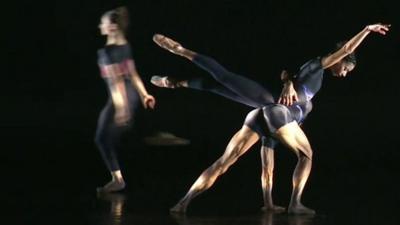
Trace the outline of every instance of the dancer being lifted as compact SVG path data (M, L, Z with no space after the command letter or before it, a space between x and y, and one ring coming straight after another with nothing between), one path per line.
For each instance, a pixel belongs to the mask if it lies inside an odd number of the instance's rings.
M153 39L159 46L175 54L186 58L205 70L212 76L213 80L201 78L179 81L167 77L153 76L152 83L158 86L171 88L184 87L210 91L236 101L257 108L249 113L242 128L234 135L227 147L223 156L201 174L184 197L172 208L170 212L179 212L184 213L192 199L212 186L216 179L222 174L261 137L269 138L266 140L277 140L283 143L298 156L298 162L293 174L293 189L291 198L288 208L289 213L304 214L314 214L315 211L302 205L301 198L304 187L311 171L312 159L312 149L306 136L299 125L303 122L312 107L311 100L321 87L324 71L329 69L335 77L344 77L355 68L356 62L354 52L369 33L374 32L385 34L389 29L389 25L375 24L367 26L348 41L343 43L333 52L323 57L317 57L303 64L298 73L290 79L286 80L286 86L279 101L288 105L276 104L278 100L266 89L259 84L245 77L233 73L227 70L212 58L205 56L183 47L180 43L157 33ZM268 163L265 163L263 170L268 176L262 178L265 204L265 208L281 210L281 208L273 205L270 193L272 186L272 170L268 170ZM264 161L273 163L273 154L263 154L272 151L273 145L263 145L262 156Z

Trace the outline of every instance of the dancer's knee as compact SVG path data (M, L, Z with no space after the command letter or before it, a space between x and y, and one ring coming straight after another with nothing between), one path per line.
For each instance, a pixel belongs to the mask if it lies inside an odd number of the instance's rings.
M221 175L226 172L233 163L231 160L225 160L227 161L219 160L218 160L215 165L215 170L218 176Z
M305 161L312 161L313 153L314 152L310 149L305 149L307 150L300 150L297 155L298 156L298 160Z

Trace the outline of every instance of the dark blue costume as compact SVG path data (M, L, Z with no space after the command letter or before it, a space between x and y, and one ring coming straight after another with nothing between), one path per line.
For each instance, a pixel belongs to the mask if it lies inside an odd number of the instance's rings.
M233 73L227 70L212 58L199 54L194 57L193 62L197 65L211 74L214 80L203 78L197 78L187 81L190 88L209 91L228 98L234 101L256 108L247 115L244 123L261 137L268 137L268 143L265 144L270 147L274 147L276 143L275 139L271 141L269 139L273 139L272 135L281 127L291 122L295 121L301 125L312 109L311 99L321 88L324 71L321 64L321 60L319 57L311 60L305 63L294 77L294 87L298 95L299 100L289 107L281 104L276 104L277 100L272 93L258 83L245 77Z
M138 93L132 85L130 77L130 72L135 65L131 55L130 47L129 43L124 45L110 45L98 50L98 64L100 68L101 75L106 83L108 92L109 98L99 117L97 127L95 138L95 142L99 149L102 157L109 170L112 171L120 170L119 164L117 158L116 148L120 139L122 133L133 124L136 113L140 106L140 98ZM128 103L128 108L130 115L130 119L127 125L122 126L116 124L114 118L115 110L111 96L111 89L115 84L121 82L124 84ZM113 72L109 72L110 68Z

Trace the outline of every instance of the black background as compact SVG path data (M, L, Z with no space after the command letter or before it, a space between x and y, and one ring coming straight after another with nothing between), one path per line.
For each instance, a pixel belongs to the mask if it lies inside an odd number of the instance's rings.
M399 17L393 1L223 1L55 1L50 3L30 1L13 2L14 6L4 9L6 17L3 23L5 69L2 74L2 132L3 148L1 152L4 169L5 204L30 218L37 218L44 211L48 210L67 216L76 196L95 195L95 187L105 183L110 178L93 142L98 114L107 100L106 86L100 77L96 61L96 51L104 45L106 39L100 36L97 26L102 12L124 4L130 9L131 25L128 37L137 66L148 90L157 100L157 109L141 114L137 129L126 134L121 145L120 157L130 193L138 204L135 210L166 212L185 192L200 173L221 155L231 136L241 127L244 118L250 108L214 95L191 90L160 89L151 85L148 79L155 74L169 74L183 77L206 74L188 61L173 55L155 45L151 40L153 33L162 33L178 40L185 46L214 57L232 71L249 77L261 83L280 89L279 72L285 68L293 70L309 59L326 54L337 41L350 38L370 23L392 23L391 31L385 36L370 34L357 50L358 66L347 78L341 79L325 76L323 87L314 100L314 109L304 127L315 152L313 170L304 193L303 202L323 214L335 213L348 216L377 215L387 212L386 221L398 221L395 214L399 199L399 184L398 111L399 81L397 67L399 62ZM222 177L211 190L194 201L191 210L205 209L212 212L224 208L233 212L256 211L262 206L259 149L258 143ZM277 204L288 205L291 188L291 174L296 162L296 156L280 145L276 152L276 162L274 196ZM144 144L140 138L150 130L164 130L192 140L189 146L156 148ZM72 214L86 211L75 209Z

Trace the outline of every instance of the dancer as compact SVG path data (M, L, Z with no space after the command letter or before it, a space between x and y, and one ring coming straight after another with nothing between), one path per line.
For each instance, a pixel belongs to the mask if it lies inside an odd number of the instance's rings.
M304 64L297 75L293 77L293 81L287 80L289 89L295 89L297 93L297 100L294 104L290 105L294 95L282 95L280 101L289 104L290 106L275 103L275 99L270 92L254 81L228 71L214 60L208 57L185 48L177 42L160 34L156 34L153 39L159 46L175 54L188 59L211 74L220 85L205 88L198 82L185 81L181 82L174 82L166 77L155 77L153 83L168 87L188 87L208 90L242 103L258 108L249 113L247 119L257 117L261 114L256 112L262 110L265 136L277 139L284 144L298 156L298 161L293 176L293 189L288 209L289 213L303 214L314 214L315 211L302 205L301 198L303 190L311 170L312 160L312 150L307 138L299 126L311 110L311 100L321 87L324 70L329 69L334 76L343 77L353 70L356 64L354 51L371 31L386 35L390 25L374 24L366 27L337 50L326 56L313 59ZM184 213L192 199L212 186L218 176L222 174L260 138L257 134L245 121L244 126L233 136L224 153L213 165L204 171L192 186L186 195L172 208L171 212Z
M151 95L149 95L136 69L131 54L130 46L125 36L128 26L128 10L124 7L119 7L103 14L99 27L102 35L107 36L107 41L104 48L98 50L98 63L101 71L101 75L108 87L109 98L99 117L95 138L95 142L107 167L111 174L112 180L104 186L97 189L100 192L111 192L123 190L125 186L125 182L121 172L117 157L116 148L122 133L128 129L134 121L137 111L142 103L144 107L153 109L155 105L155 98Z

